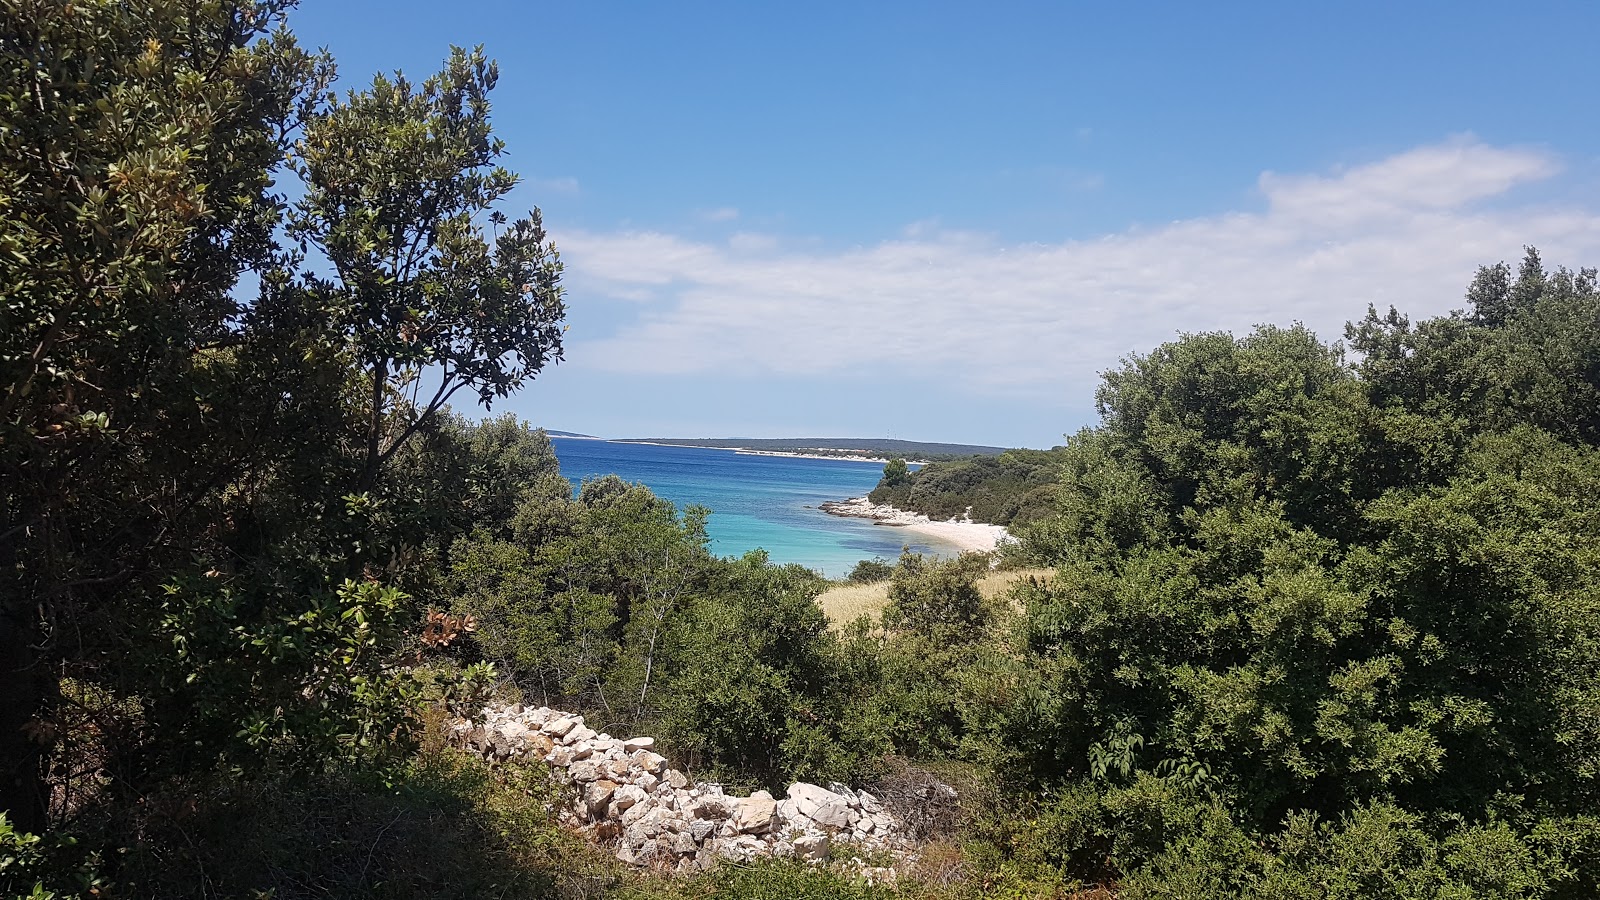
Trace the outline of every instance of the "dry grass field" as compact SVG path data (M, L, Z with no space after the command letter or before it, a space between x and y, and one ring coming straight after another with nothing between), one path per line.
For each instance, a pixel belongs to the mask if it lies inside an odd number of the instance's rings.
M876 619L886 605L889 581L867 584L842 584L829 589L816 598L836 630L864 614ZM1041 568L992 572L979 580L977 586L985 599L992 599L1005 591L1018 580L1029 577L1046 580L1053 576L1053 570Z

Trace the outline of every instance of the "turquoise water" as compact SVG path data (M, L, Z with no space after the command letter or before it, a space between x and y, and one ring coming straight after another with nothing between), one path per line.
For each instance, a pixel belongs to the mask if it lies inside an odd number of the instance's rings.
M774 563L797 563L842 578L858 560L877 557L894 560L905 543L918 552L952 556L954 548L898 528L875 525L868 521L831 516L815 508L822 502L863 496L878 483L882 464L740 454L724 450L659 446L552 437L563 475L577 483L598 475L615 474L631 482L640 482L681 508L694 503L712 510L707 526L714 554L734 557L756 548L766 549Z

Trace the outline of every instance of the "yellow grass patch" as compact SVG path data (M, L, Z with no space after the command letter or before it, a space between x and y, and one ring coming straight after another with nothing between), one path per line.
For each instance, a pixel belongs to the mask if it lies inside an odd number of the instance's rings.
M841 584L825 591L816 599L835 629L840 628L864 614L876 620L887 604L889 581L868 584ZM1040 580L1049 580L1053 575L1055 570L1043 568L991 572L978 580L977 587L985 599L993 599L1009 589L1018 580L1030 577Z
M828 617L833 628L841 628L863 614L876 619L887 604L888 581L866 584L845 583L828 589L818 596L817 602Z

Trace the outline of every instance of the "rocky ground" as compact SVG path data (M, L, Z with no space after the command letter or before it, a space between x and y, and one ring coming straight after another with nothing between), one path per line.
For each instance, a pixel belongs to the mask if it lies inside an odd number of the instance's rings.
M875 505L866 496L839 501L829 501L819 504L818 509L829 514L842 517L868 519L879 525L900 527L947 542L964 551L988 552L996 549L1001 542L1010 539L1007 530L1004 526L971 521L970 507L965 516L946 520L933 520L922 514L899 509L891 505Z
M459 721L452 729L457 743L494 759L548 763L553 780L568 787L560 815L628 864L686 873L709 868L719 860L746 861L763 856L788 857L821 863L833 860L851 864L870 880L893 880L893 863L907 859L917 849L901 822L873 794L839 785L791 784L781 800L762 790L745 797L728 795L719 784L693 781L654 750L654 738L617 739L587 727L582 716L542 707L509 706L486 708L478 721Z

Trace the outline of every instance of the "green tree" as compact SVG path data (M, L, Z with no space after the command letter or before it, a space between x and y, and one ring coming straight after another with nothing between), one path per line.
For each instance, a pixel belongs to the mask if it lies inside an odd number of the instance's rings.
M45 745L30 738L51 722L63 660L98 655L105 624L125 621L109 606L191 549L190 537L205 527L220 489L262 459L254 450L263 413L240 407L254 394L281 395L304 368L262 382L240 354L242 308L233 291L240 272L274 265L279 200L268 189L287 138L332 70L276 28L290 2L223 2L193 8L179 4L50 3L9 0L0 5L0 66L8 86L0 95L0 334L0 658L0 805L24 831L43 826Z
M382 464L459 391L469 388L484 406L522 386L548 363L561 359L562 305L559 257L544 231L539 210L511 223L493 207L517 184L517 176L494 163L505 150L490 128L488 96L499 75L480 47L470 52L454 47L443 71L416 86L402 75L375 78L370 88L329 104L308 118L291 159L307 190L289 217L287 233L304 247L315 248L333 269L333 276L306 275L304 291L362 365L371 382L359 490L371 489ZM491 241L480 228L485 215L496 229ZM434 381L428 394L422 393L423 381Z
M444 73L417 91L384 82L339 104L326 95L332 64L300 50L281 23L291 2L42 3L7 0L0 11L0 51L12 90L0 92L0 277L8 287L0 312L0 770L0 807L25 831L45 824L45 771L77 772L53 738L73 728L102 750L92 783L130 797L165 779L228 765L244 773L314 770L403 752L417 686L395 662L422 610L394 585L417 581L430 559L422 550L452 526L447 503L416 493L449 467L401 456L445 445L438 416L451 393L469 386L481 401L505 394L559 355L559 263L533 216L486 240L476 220L515 178L481 171L500 150L486 123L493 68L478 54L455 53ZM283 225L335 271L325 278L274 242ZM307 180L304 198L286 222L273 183L295 171ZM442 376L441 394L413 394L424 366ZM509 471L529 468L483 447L480 454ZM243 301L242 274L258 275L259 296ZM397 234L409 241L405 266L394 265ZM494 516L509 504L479 492Z
M882 483L890 487L898 487L908 482L910 471L904 459L896 457L888 461L884 467L881 479Z
M1583 815L1596 800L1597 731L1591 710L1600 685L1588 660L1599 650L1593 502L1600 457L1584 429L1584 376L1594 304L1586 275L1545 277L1533 257L1514 282L1502 269L1482 272L1473 289L1489 309L1478 322L1458 314L1412 326L1396 313L1351 327L1365 358L1354 368L1303 329L1261 328L1249 336L1189 335L1109 373L1099 398L1105 423L1068 441L1058 517L1022 531L1028 551L1061 566L1052 581L1023 588L1025 679L1004 728L1044 782L1071 784L1109 806L1141 791L1181 789L1157 817L1156 837L1116 863L1122 872L1155 866L1129 885L1199 896L1233 896L1240 884L1220 875L1228 846L1252 846L1290 817L1310 814L1355 829L1373 803L1387 803L1405 819L1405 835L1438 856L1441 880L1457 878L1444 846L1490 847L1498 820L1516 821L1506 852L1532 853L1541 824ZM1579 841L1564 859L1566 886L1592 884L1597 874ZM1207 875L1190 862L1214 851L1218 868ZM1355 861L1344 858L1314 877L1324 883ZM1220 801L1221 818L1184 819ZM1151 825L1107 825L1109 836Z

